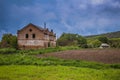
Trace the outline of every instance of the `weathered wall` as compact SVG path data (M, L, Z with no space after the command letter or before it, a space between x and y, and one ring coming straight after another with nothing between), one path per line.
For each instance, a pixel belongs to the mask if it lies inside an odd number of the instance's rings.
M27 49L31 48L29 49L36 48L44 48L44 41L42 40L18 40L19 49L20 48L29 48Z
M55 41L51 41L50 43L51 47L56 47L56 42Z
M33 39L32 36L32 34L35 34L36 35L35 39L37 40L38 39L44 39L44 35L43 32L36 28L32 26L30 26L24 29L20 32L18 34L18 40L21 39L26 39L25 35L26 34L30 35L29 36L27 39ZM32 31L30 31L31 28Z
M17 36L18 42L18 48L21 49L37 49L41 48L54 47L56 46L56 40L54 36L49 36L49 34L43 34L45 33L41 30L31 25L28 26L19 31L18 32ZM26 34L28 34L28 38L26 38ZM33 38L33 34L35 34L35 38Z

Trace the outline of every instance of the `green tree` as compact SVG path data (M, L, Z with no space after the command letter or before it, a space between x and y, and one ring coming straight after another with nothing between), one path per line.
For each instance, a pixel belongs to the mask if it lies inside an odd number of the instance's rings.
M87 45L87 41L84 37L80 36L79 36L77 40L78 42L79 47L85 48L89 47Z
M85 38L77 34L67 33L63 33L57 41L57 44L60 46L74 46L72 45L76 46L85 47L87 44L87 42Z
M103 43L108 43L108 38L104 36L100 36L99 38L98 36L98 40L102 42Z
M113 38L109 40L109 42L110 46L116 48L120 48L120 38Z
M77 44L76 39L76 34L67 33L63 33L57 41L58 45L61 46L76 45Z
M1 41L1 47L4 48L10 47L11 48L17 48L17 37L15 35L9 34L4 34Z
M95 48L100 47L101 43L101 40L100 42L97 38L96 40L91 41L90 45Z

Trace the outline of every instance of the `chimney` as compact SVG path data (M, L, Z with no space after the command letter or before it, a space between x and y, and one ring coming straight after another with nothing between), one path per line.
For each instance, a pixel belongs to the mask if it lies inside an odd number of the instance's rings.
M46 29L46 23L44 21L44 29Z
M53 29L51 29L51 32L53 32Z

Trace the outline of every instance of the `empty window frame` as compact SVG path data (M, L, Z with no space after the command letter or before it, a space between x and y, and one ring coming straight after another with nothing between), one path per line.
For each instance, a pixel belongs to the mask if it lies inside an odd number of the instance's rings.
M29 36L30 35L26 34L25 37L28 38Z
M35 38L36 37L35 34L32 34L32 38Z

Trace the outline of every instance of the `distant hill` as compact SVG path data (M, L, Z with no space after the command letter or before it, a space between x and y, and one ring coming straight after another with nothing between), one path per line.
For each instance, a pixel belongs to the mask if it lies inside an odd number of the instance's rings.
M99 36L105 36L109 38L120 38L120 31L115 31L117 32L113 32L101 34L96 35L84 36L87 38L91 38Z

